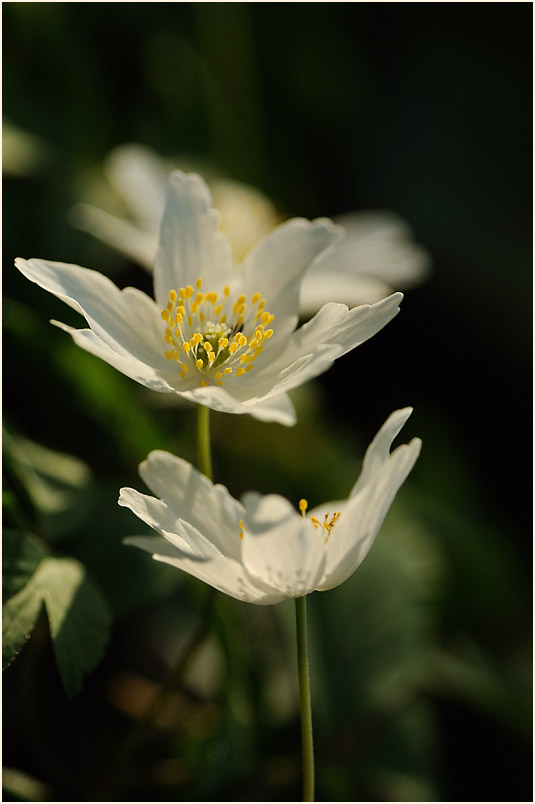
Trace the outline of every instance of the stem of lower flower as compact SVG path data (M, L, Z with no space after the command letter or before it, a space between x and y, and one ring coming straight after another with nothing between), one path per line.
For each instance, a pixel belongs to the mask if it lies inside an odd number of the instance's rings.
M210 443L210 409L202 405L198 405L198 426L197 433L198 461L200 471L211 480L213 479L212 461Z
M314 801L314 788L315 784L314 771L314 755L312 721L308 652L306 595L295 600L296 612L296 623L298 670L300 702L303 772L303 801Z

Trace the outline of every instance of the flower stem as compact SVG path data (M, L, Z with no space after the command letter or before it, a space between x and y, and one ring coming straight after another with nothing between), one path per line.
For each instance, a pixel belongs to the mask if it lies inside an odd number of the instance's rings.
M306 596L295 599L296 613L296 623L298 670L300 701L303 770L303 801L314 801L314 756L311 701L308 654Z
M198 405L198 419L197 438L198 458L199 468L201 472L211 480L213 479L212 461L210 443L210 409L202 405Z

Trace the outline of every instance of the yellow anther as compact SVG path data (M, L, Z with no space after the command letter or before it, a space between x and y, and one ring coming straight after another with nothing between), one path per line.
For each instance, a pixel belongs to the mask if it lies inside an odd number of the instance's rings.
M188 342L184 342L183 344L183 348L186 353L190 351L190 343Z
M167 309L163 309L161 312L161 316L164 321L167 321L169 318L169 312Z
M256 359L257 356L263 351L264 347L262 344L255 349L253 353L253 357Z
M189 368L187 364L185 363L181 363L181 368L183 372L187 372Z
M169 344L172 343L172 339L171 335L167 335L167 333L164 337L165 342Z
M169 313L171 313L173 310L174 306L172 302L170 301L169 301L166 306Z
M187 321L190 327L192 327L192 318L189 314L187 317Z
M315 517L311 516L310 519L314 527L317 528L321 525L320 524L319 520Z
M204 348L207 353L214 351L211 343L207 341L205 341L203 345Z
M202 324L205 320L205 316L204 313L200 312L199 314L199 318Z
M196 360L196 364L195 364L198 369L202 369L204 366L203 360L199 358L199 359Z
M198 312L199 306L197 302L193 302L191 305L191 312L195 314L196 313Z
M267 338L265 339L272 337L273 333L273 329L269 329L264 332L264 338Z
M171 352L167 350L164 352L164 356L165 356L167 360L171 360L172 358Z
M191 298L193 296L194 290L192 286L190 285L188 285L185 290L185 294L187 298Z
M186 375L185 375L184 371L179 371L179 375L181 378L185 378Z
M238 376L240 376L244 374L245 373L245 369L242 367L241 367L237 369L236 374Z
M223 292L225 297L228 297L230 292L230 289L228 285L227 284L224 288Z
M217 372L215 376L216 376L216 380L221 380L223 376L222 372Z
M218 342L219 347L223 349L227 347L228 345L228 339L225 337L221 337Z
M177 298L177 293L174 289L169 292L169 300L174 303L176 302Z
M299 502L299 509L302 515L304 516L308 507L308 501L304 498L302 498Z
M245 531L245 527L244 523L242 519L239 520L240 531L239 535L240 539L243 539Z
M258 345L258 340L254 338L252 338L249 342L249 348L252 349L256 348Z
M179 358L177 350L172 350L172 356L175 361L178 361Z
M203 380L201 380L199 384L200 387L207 387L207 383Z
M182 314L177 312L176 317L176 323L179 327L182 324L183 320L183 316Z
M237 300L237 304L239 305L243 304L246 300L246 296L243 294L239 296Z
M220 323L226 323L227 318L226 315L222 315L220 318Z
M179 293L182 299L185 299L186 297L186 289L184 288L180 288L179 291Z
M261 296L261 294L259 293L255 293L252 297L251 301L252 301L253 304L255 304L260 300Z
M223 308L221 304L218 304L214 309L214 313L216 316L220 314Z
M203 283L202 277L199 277L196 281L196 286L197 290L201 290L200 289L202 285L202 281Z
M239 345L235 342L234 342L230 344L229 349L230 354L233 355L235 352L239 347Z
M243 315L245 312L246 308L246 304L244 303L242 303L238 308L237 312L239 316L243 316Z
M180 333L180 329L178 326L175 331L175 336L178 337L179 337Z
M247 338L242 334L241 334L238 342L240 346L245 346L247 343Z
M246 373L247 372L251 371L254 367L254 366L251 362L245 369Z
M224 369L224 374L228 374L232 373L232 368L230 367L228 367Z
M267 312L263 312L261 316L261 320L262 324L266 325L268 322L269 324L270 314Z
M214 362L215 358L216 357L214 352L212 351L213 352L208 352L208 357L210 365Z
M196 303L198 304L202 303L202 302L204 299L205 298L203 293L197 293L195 300Z
M202 339L203 339L201 333L195 333L193 337L193 340L197 343L201 343Z
M261 341L263 337L263 331L259 328L258 327L255 331L255 336L258 341Z

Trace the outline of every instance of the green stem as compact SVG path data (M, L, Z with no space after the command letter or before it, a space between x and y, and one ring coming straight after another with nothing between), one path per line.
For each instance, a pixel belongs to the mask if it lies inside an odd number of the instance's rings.
M303 770L303 801L314 801L314 756L310 684L308 654L306 596L295 599L296 613L296 623L298 670L300 701Z
M201 472L211 480L213 479L212 461L210 443L210 409L202 405L198 405L198 422L197 435L198 457L199 468Z

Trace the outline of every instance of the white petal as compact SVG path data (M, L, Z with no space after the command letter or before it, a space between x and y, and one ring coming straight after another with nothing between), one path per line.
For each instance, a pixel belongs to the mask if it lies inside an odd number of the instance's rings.
M309 317L314 314L327 302L344 303L350 308L364 304L372 304L384 298L392 293L392 287L380 279L360 273L343 273L339 271L335 271L326 265L326 270L318 271L314 268L304 277L300 294L300 312L303 317Z
M130 378L150 389L164 393L177 393L176 388L168 382L161 372L129 355L119 354L111 348L90 329L77 329L53 320L51 323L71 335L75 343L80 347L103 360Z
M289 390L326 370L336 358L355 348L375 334L397 315L403 294L397 293L373 305L365 305L349 310L345 305L333 304L324 305L315 317L292 335L286 350L270 363L266 363L263 353L258 359L254 370L249 377L244 374L240 398L244 399L247 393L259 398Z
M184 571L224 593L239 600L259 605L269 605L279 602L284 599L284 595L277 590L269 588L249 577L245 571L242 565L231 559L221 555L206 561L198 560L184 556L177 551L176 555L167 547L165 542L147 537L127 537L122 543L138 547L151 553L154 559L173 566Z
M15 262L18 269L29 279L61 299L84 316L95 333L120 356L132 356L150 365L163 367L165 363L163 336L164 330L158 308L152 299L137 289L127 288L121 291L108 278L96 271L73 265L37 259L26 260L19 258Z
M74 226L95 236L113 247L129 258L139 263L148 270L152 270L158 244L157 232L153 233L146 232L127 221L117 217L89 204L78 203L70 211L70 220Z
M145 146L136 144L125 144L114 149L107 158L105 164L105 172L110 182L145 228L157 238L158 232L164 209L166 183L171 169L161 157Z
M259 400L255 399L244 402L238 397L239 381L232 386L232 395L223 387L216 386L198 387L181 393L186 399L224 413L239 414L247 414L266 422L276 422L286 426L294 425L296 420L294 407L288 397L284 394L279 394L270 398ZM246 390L245 395L246 400L248 395Z
M226 236L218 230L219 214L212 208L210 193L204 181L197 175L175 171L170 175L154 272L155 284L155 297L163 308L167 303L169 291L190 285L194 287L198 278L202 276L204 290L220 292L231 279L233 267L230 244Z
M121 507L128 508L139 518L159 533L180 552L195 557L206 559L220 552L213 546L199 532L186 532L183 528L179 518L163 501L149 495L143 494L132 488L121 488L118 503Z
M412 413L413 407L407 407L395 411L389 416L366 450L361 473L353 487L350 494L350 498L354 497L361 489L371 481L376 472L378 472L381 466L389 460L390 454L390 448L394 440Z
M296 218L279 226L252 249L243 262L241 273L244 293L248 296L260 291L266 300L266 309L276 317L273 326L275 334L273 340L286 337L295 327L298 317L300 285L304 274L316 257L332 245L335 240L340 234L340 230L328 219L319 219L312 221Z
M332 531L328 543L327 570L317 589L324 591L342 583L354 572L363 560L371 546L398 490L410 472L419 454L421 446L421 439L413 439L409 444L398 447L374 475L371 482L349 501Z
M164 451L152 451L138 469L141 477L152 492L163 500L176 517L186 521L196 528L225 555L238 559L241 551L240 538L240 521L245 513L243 506L232 497L225 486L213 483L186 461Z
M246 495L243 500L246 508L245 530L242 547L242 562L251 577L279 590L286 597L300 597L313 591L324 574L326 555L326 546L310 522L299 515L284 498L274 495L263 497L256 495Z

